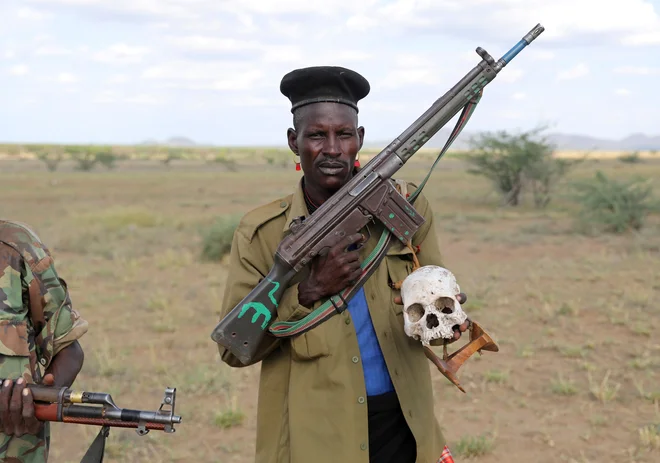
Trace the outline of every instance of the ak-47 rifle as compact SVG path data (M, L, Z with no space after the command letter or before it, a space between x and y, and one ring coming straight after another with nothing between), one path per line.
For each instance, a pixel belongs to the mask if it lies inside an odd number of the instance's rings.
M179 424L182 420L181 416L174 415L176 388L167 387L161 405L157 411L148 411L127 409L118 407L109 393L78 391L65 387L55 387L32 384L26 385L33 396L35 415L38 420L45 422L58 422L98 426L102 427L99 433L80 463L102 463L106 439L109 434L109 427L135 428L138 435L142 436L147 434L150 430L160 430L170 434L175 432L174 424ZM1 385L5 380L0 380Z
M306 219L296 217L290 227L291 233L282 240L274 256L274 265L264 279L219 322L211 334L211 338L234 354L243 363L248 365L252 361L261 342L267 333L277 337L292 337L311 329L333 316L346 310L348 302L375 270L384 257L394 236L407 246L425 220L412 206L435 166L468 121L482 94L483 90L513 58L545 30L539 23L497 62L481 46L475 49L482 60L391 143L365 165L356 175ZM299 321L274 321L280 299L292 280L316 257L324 254L343 237L357 232L374 219L379 221L386 227L375 249L362 264L362 274L355 284L332 297L306 317ZM410 158L462 109L457 124L426 178L408 200L398 192L391 178Z

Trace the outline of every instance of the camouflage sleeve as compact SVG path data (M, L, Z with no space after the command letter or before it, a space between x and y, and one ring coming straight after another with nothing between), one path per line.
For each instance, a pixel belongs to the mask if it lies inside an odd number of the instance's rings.
M22 260L19 254L10 247L0 244L0 321L17 320L23 321L27 314L23 301L23 280L21 274Z
M57 273L52 257L48 256L35 264L28 267L25 281L28 287L32 285L37 286L39 294L30 296L40 297L43 305L44 317L52 328L52 351L51 358L63 349L82 337L88 331L88 324L73 307L66 283Z

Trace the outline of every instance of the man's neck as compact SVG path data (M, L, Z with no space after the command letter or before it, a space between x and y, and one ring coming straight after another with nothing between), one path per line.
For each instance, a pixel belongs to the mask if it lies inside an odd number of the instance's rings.
M317 209L334 194L334 192L315 188L306 183L303 176L302 184L305 201L310 214L311 214Z

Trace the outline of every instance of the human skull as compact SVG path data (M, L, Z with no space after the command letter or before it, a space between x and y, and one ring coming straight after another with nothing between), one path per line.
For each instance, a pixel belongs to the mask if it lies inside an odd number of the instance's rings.
M454 333L452 328L465 322L467 317L456 297L460 292L460 288L453 274L443 267L428 265L419 268L406 277L402 284L401 295L404 306L404 330L407 335L419 341L427 347L432 340L441 338L448 339L453 338Z

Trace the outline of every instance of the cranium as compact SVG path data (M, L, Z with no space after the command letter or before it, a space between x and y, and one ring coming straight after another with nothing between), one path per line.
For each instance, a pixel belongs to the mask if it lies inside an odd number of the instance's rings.
M464 323L467 317L456 297L460 292L460 288L453 274L443 267L427 265L419 268L406 277L401 286L401 295L404 306L404 330L407 335L419 341L426 346L433 340L441 338L448 339L453 337L453 327Z

